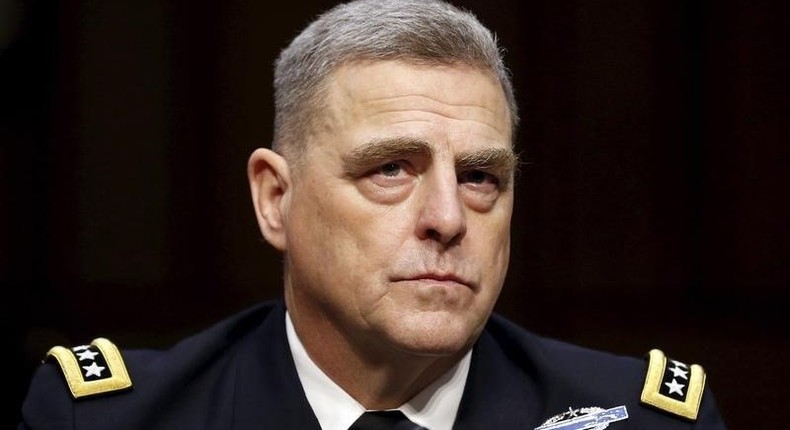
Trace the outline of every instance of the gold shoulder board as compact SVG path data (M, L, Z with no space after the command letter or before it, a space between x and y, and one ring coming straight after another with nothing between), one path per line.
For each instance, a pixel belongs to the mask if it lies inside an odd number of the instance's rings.
M661 350L654 349L649 352L649 362L644 385L641 395L641 402L659 409L692 421L696 420L704 388L706 375L703 368L696 364L688 365L678 361L667 358Z
M117 347L107 339L101 338L96 338L88 345L77 346L70 349L60 346L53 347L47 353L46 359L54 358L60 366L72 395L76 399L131 388L132 383L121 355Z

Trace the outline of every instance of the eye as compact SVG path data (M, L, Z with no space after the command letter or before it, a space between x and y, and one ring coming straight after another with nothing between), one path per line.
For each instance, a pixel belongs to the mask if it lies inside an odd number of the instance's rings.
M375 167L368 172L365 177L374 184L380 187L394 187L401 186L414 180L414 170L407 160L397 160L384 162Z
M481 170L469 170L458 173L457 180L462 194L467 205L474 210L481 212L489 211L494 205L504 188L501 178L494 174Z
M364 174L355 179L355 183L362 194L372 201L384 204L394 204L403 201L409 194L416 184L417 178L416 172L413 166L407 160L397 160L395 161L383 161L376 164Z
M403 166L398 162L389 162L384 164L377 169L376 172L384 176L391 177L395 177L399 175L403 170Z
M459 184L469 184L476 187L485 187L485 189L491 188L492 191L498 189L500 184L499 178L492 174L479 170L473 170L465 172L461 172L458 177Z

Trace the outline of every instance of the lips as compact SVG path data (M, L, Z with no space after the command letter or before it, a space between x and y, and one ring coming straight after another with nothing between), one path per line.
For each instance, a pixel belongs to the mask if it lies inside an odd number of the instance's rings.
M396 282L406 282L410 281L417 282L425 282L429 283L431 282L443 284L457 284L465 286L469 288L474 288L473 284L469 281L461 277L451 273L423 273L400 277L396 277L392 280Z

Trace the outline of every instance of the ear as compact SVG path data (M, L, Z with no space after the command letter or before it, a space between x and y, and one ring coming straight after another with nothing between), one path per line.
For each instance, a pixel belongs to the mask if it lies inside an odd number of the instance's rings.
M290 189L291 181L289 168L285 159L277 153L265 148L259 148L252 153L248 161L247 173L256 216L260 230L266 240L278 250L285 251L287 244L285 229L288 201L288 193Z

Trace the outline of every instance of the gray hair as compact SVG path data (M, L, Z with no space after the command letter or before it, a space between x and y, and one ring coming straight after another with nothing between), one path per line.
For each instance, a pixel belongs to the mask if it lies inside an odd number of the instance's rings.
M439 0L356 0L339 5L320 15L299 34L281 53L275 64L274 81L275 99L274 150L282 154L291 162L297 162L304 150L305 143L319 120L324 103L324 89L327 77L340 66L356 61L403 60L418 64L435 65L463 64L491 72L500 82L509 105L513 137L518 123L518 114L509 70L504 63L502 50L495 35L471 13Z

